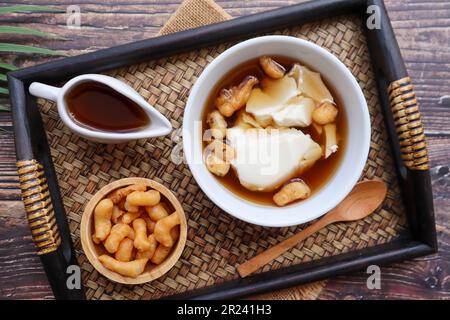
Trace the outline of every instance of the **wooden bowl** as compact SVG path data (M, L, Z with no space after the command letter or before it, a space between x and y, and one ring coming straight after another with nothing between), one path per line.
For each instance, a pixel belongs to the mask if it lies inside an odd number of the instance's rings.
M169 271L179 259L182 253L186 243L187 233L187 224L184 210L179 202L172 192L162 185L152 180L144 178L124 178L109 184L100 189L91 199L88 203L82 215L80 235L83 250L89 261L99 273L111 280L119 283L128 284L142 284L157 279ZM106 252L101 245L96 245L92 240L92 235L94 230L93 223L93 215L94 209L100 200L104 198L113 190L137 183L144 184L153 189L159 191L163 198L170 203L175 210L180 216L180 236L167 258L160 265L155 265L148 262L144 272L136 278L126 277L108 269L98 260L98 256Z

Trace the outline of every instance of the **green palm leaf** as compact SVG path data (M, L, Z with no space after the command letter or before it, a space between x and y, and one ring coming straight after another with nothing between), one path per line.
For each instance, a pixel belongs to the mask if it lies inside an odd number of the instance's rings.
M9 43L0 43L0 52L10 52L31 53L35 53L47 55L65 56L65 54L52 50L43 48L30 46L26 45L22 45Z
M17 70L19 68L11 64L5 63L0 60L0 67L1 69L5 69L11 71Z
M0 111L10 111L10 107L6 105L0 104Z
M32 29L28 28L11 26L0 26L0 33L9 33L20 34L29 35L47 38L60 39L65 39L65 38L55 34Z
M64 12L64 10L46 6L28 5L19 5L15 6L5 7L0 7L0 14L7 13L29 12Z
M65 54L52 50L44 48L17 44L0 42L0 52L15 53L30 53L57 56L65 56ZM64 40L67 39L55 34L23 27L10 26L0 25L0 33L21 34L39 37ZM0 14L15 13L49 12L66 12L63 10L47 6L31 5L14 5L16 6L0 7ZM0 69L11 71L18 69L16 66L4 62L0 60ZM0 111L10 111L10 106L0 103ZM9 95L9 89L0 87L0 95ZM0 82L7 82L7 77L5 73L0 73Z

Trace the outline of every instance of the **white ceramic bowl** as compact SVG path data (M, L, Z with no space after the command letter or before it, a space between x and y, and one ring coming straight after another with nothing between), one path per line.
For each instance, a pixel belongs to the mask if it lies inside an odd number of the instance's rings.
M185 108L183 124L183 146L187 162L197 183L209 198L222 209L233 216L247 222L263 226L278 227L290 226L305 223L321 216L333 208L344 199L357 182L366 162L370 145L371 131L369 112L364 96L356 80L351 73L340 60L326 50L310 42L292 37L284 36L264 36L242 42L230 48L217 57L203 72L194 85ZM304 63L323 75L339 97L345 112L348 124L348 133L345 152L336 171L329 181L317 192L306 200L281 208L259 205L243 199L226 189L207 169L202 160L201 123L203 110L209 95L221 78L238 65L263 55L287 56Z

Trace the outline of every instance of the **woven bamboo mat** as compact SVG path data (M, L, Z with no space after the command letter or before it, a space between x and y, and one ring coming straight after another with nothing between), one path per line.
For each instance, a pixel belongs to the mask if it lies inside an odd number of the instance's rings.
M223 212L210 201L199 188L185 164L176 164L171 160L173 152L178 152L182 142L180 132L184 107L191 87L204 68L218 55L235 43L227 43L218 46L198 50L111 71L107 73L128 83L170 120L175 130L170 136L153 139L135 141L120 145L103 145L89 142L71 133L60 121L54 104L40 99L39 104L47 134L62 196L87 291L87 297L91 299L145 299L154 298L221 283L239 277L234 267L298 231L304 226L285 228L263 228L240 221ZM188 236L186 248L180 260L170 272L158 280L140 286L127 286L111 282L102 276L90 265L82 251L79 234L79 226L83 210L88 201L99 188L112 181L131 176L147 177L162 183L177 195L188 216ZM389 192L382 208L362 221L329 226L266 266L261 272L268 271L388 242L399 235L406 225L406 220L382 114L361 21L356 16L342 16L275 32L309 40L327 49L344 62L358 80L366 98L370 110L372 125L372 140L369 156L362 179L383 179L389 186ZM229 18L221 8L207 0L191 0L184 3L176 14L162 30L163 34ZM314 292L305 287L305 296L313 296Z

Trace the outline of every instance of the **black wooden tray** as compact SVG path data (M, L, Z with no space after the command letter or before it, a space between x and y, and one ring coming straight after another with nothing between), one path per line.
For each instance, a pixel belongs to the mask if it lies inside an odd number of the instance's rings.
M231 41L304 23L349 13L357 14L365 21L373 12L367 8L374 5L379 14L380 29L366 29L366 35L386 125L393 154L408 220L408 233L392 242L256 275L245 279L239 279L177 295L171 298L217 299L233 298L308 282L359 270L373 264L381 265L432 253L437 251L436 235L426 145L415 94L408 76L382 0L318 0L199 28L56 61L8 73L15 134L17 161L23 198L34 241L56 298L61 299L85 299L84 288L69 290L66 284L68 266L77 264L56 176L42 120L34 98L29 95L28 86L31 82L58 83L83 73L102 72L124 66Z

